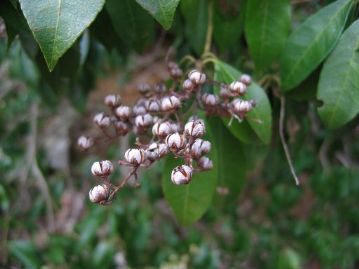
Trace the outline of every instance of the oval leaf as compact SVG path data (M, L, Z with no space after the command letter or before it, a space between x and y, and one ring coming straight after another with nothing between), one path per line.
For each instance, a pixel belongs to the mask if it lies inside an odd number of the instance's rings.
M257 102L257 106L252 111L248 113L245 119L242 123L238 123L235 119L229 127L230 131L239 139L247 143L254 143L258 142L258 137L263 143L267 144L271 141L272 125L272 117L271 106L265 91L257 84L253 82L244 97L244 99L252 99ZM218 60L215 60L215 78L221 82L230 83L242 76L240 72L231 66Z
M339 0L323 8L318 12L311 16L292 33L289 38L282 53L281 66L282 90L286 91L290 90L296 86L307 77L323 61L336 45L344 28L347 18L353 3L353 0Z
M320 76L317 99L324 101L324 105L318 109L320 117L329 128L336 128L348 122L358 114L359 110L359 20L357 20L345 31L338 45L325 63Z
M139 4L146 10L167 30L171 27L176 9L178 5L179 1L180 0L137 0L135 1Z
M247 2L245 25L245 33L251 55L257 68L262 70L268 67L276 58L282 50L290 30L291 20L291 8L289 0L251 0Z
M102 8L104 4L104 0L96 0L86 1L85 6L83 1L79 0L20 0L21 8L32 32L41 49L49 69L51 71L53 70L60 57L67 51L86 28L90 25Z

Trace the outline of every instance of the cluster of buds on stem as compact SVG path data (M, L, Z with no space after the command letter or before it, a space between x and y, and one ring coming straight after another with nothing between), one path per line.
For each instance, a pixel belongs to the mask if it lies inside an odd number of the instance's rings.
M132 106L122 104L121 97L117 94L105 96L104 102L110 112L100 112L94 116L93 121L102 133L99 137L93 137L81 136L78 140L78 146L85 151L90 150L95 144L111 142L131 132L137 136L135 145L125 151L124 157L116 162L122 166L128 166L130 170L129 174L116 184L111 182L110 177L114 169L113 163L108 160L99 161L94 163L91 168L92 174L100 181L99 185L92 188L89 193L89 197L92 202L104 205L109 204L120 189L124 187L130 178L134 177L138 186L138 168L143 167L148 167L168 155L173 155L177 158L183 160L183 164L173 168L172 173L168 176L174 184L179 185L190 183L195 173L211 170L213 166L212 160L207 156L211 149L211 142L205 139L206 129L204 120L194 116L189 117L183 116L196 109L202 109L207 116L231 117L241 121L256 105L255 100L247 100L243 98L251 82L250 76L244 74L236 80L228 84L208 79L207 75L199 70L192 70L185 75L182 69L175 62L168 62L168 68L169 74L172 79L172 85L168 88L163 84L150 85L142 84L137 88L142 97ZM204 92L204 84L219 88L219 94ZM183 111L185 107L190 107L188 111Z

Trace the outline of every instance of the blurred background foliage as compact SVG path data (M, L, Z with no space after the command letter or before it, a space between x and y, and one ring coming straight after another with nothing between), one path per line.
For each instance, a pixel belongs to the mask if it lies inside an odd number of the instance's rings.
M91 116L101 108L102 99L107 93L118 92L128 104L138 97L134 87L141 82L154 83L167 78L164 59L170 46L176 49L177 60L188 54L199 57L204 49L208 22L208 0L181 0L172 27L166 32L134 1L107 0L105 6L96 19L59 61L51 74L16 2L4 0L0 5L0 59L0 268L227 268L269 268L284 269L359 268L359 127L357 118L334 132L327 129L319 122L314 95L292 92L287 100L286 123L286 135L296 170L302 183L300 187L294 185L280 142L278 132L274 131L271 143L265 155L254 147L243 150L252 160L245 179L241 184L240 194L228 200L218 192L213 203L200 221L187 227L179 226L161 191L162 164L143 172L143 185L139 189L125 188L110 206L104 208L90 203L87 197L88 190L95 183L88 170L92 162L101 158L114 159L121 155L126 142L122 141L107 148L98 147L90 154L82 154L75 146L78 135L90 128ZM254 69L243 34L246 1L214 0L213 19L213 50L220 59L251 73ZM304 19L332 1L317 0L309 1L292 0L292 25L295 29ZM273 108L274 130L278 130L279 101L268 86L267 91ZM134 25L128 23L124 1L132 6ZM311 88L311 80L318 81L315 71L304 88ZM259 81L263 74L255 70L254 76ZM277 69L275 65L267 72L275 73ZM356 8L351 16L355 18Z

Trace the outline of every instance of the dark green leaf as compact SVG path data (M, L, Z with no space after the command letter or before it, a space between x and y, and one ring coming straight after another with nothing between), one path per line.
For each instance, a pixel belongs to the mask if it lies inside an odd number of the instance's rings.
M345 31L338 45L325 63L322 70L320 77L318 89L318 99L323 101L325 103L318 110L321 118L329 128L336 128L346 123L356 116L359 111L359 52L355 50L359 45L359 20L357 20Z
M286 91L290 90L296 86L308 76L328 55L332 51L340 37L345 25L349 13L353 3L353 0L339 0L323 8L318 12L311 16L296 29L290 36L282 53L281 66L282 90Z
M246 5L245 28L245 33L251 55L257 68L264 70L275 60L276 60L284 45L290 30L291 22L291 8L289 0L249 0Z
M139 4L151 14L163 27L167 30L171 27L176 9L178 5L179 1L180 0L137 0L135 1Z
M244 97L244 99L252 99L257 102L257 106L252 111L248 113L245 120L241 123L234 120L229 128L229 129L237 138L247 143L256 143L260 139L263 143L267 144L270 142L272 130L272 117L271 106L267 96L263 89L257 84L253 82ZM241 73L231 66L218 60L215 60L215 78L221 81L221 82L230 83L234 81L240 77Z
M50 71L52 71L60 58L72 45L80 35L91 23L102 8L104 4L104 0L97 0L87 1L85 5L83 1L77 0L20 0L21 8L30 27L41 49L47 64Z
M136 50L143 50L148 43L153 40L154 34L154 22L151 16L133 0L106 0L106 8L109 15L112 21L113 26L117 34L122 41L126 46L130 48L135 47Z

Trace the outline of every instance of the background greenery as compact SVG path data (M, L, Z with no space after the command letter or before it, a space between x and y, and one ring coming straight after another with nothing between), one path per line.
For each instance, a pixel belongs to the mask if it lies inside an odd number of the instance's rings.
M276 0L168 0L107 0L79 1L5 0L0 3L0 200L0 268L171 268L271 268L286 269L309 268L359 268L359 127L357 114L359 110L359 35L358 2L349 0L326 1ZM112 92L119 92L125 101L131 104L137 96L134 85L147 81L154 83L167 78L165 58L170 47L174 48L178 61L189 55L201 60L207 73L220 81L231 82L242 72L250 73L256 81L248 92L248 97L259 101L256 110L241 124L235 122L229 127L219 118L208 119L209 132L214 146L215 171L196 181L189 191L202 199L189 199L190 212L178 213L183 204L182 189L174 188L166 176L174 161L169 159L142 174L143 182L140 189L125 188L108 208L90 204L86 194L95 181L88 170L92 162L102 158L119 159L127 142L123 141L108 147L97 147L89 154L81 154L76 147L76 138L84 132L96 132L90 126L92 115L101 109L103 96ZM285 108L284 132L301 185L295 185L284 154L278 130L281 109ZM181 62L183 67L190 67L187 62Z

